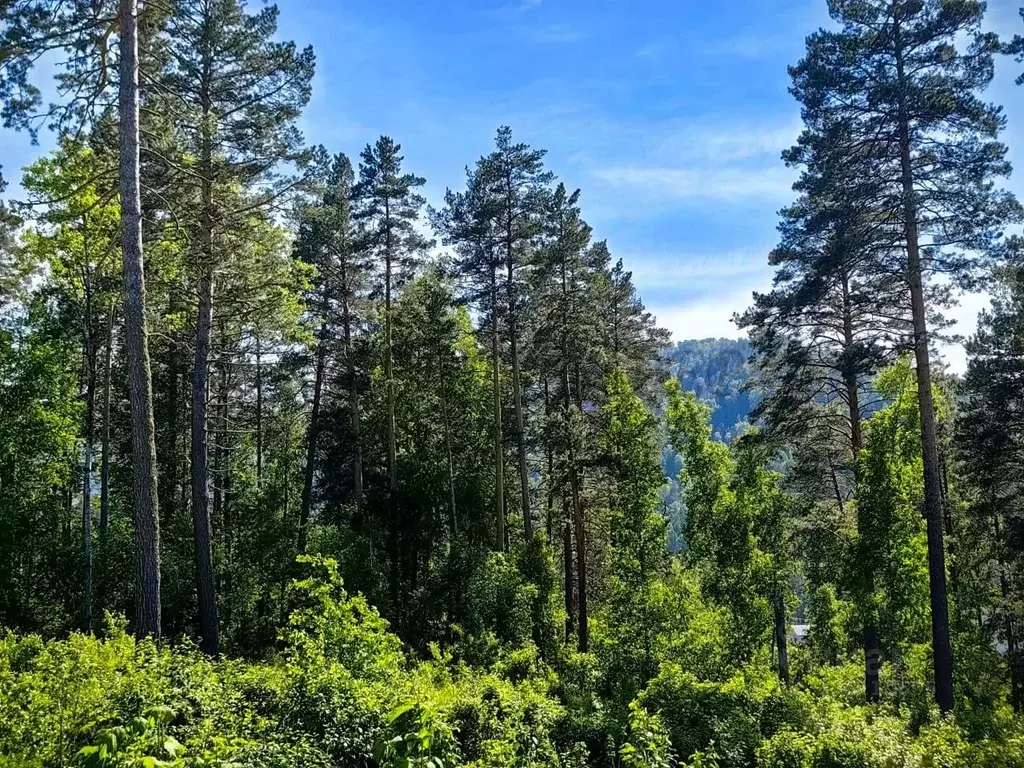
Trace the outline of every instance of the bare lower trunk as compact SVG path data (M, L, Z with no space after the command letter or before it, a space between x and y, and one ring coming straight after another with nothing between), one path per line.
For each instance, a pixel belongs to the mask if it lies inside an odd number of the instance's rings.
M862 629L862 642L864 654L865 684L865 697L868 702L877 703L880 699L880 651L878 645L878 633L874 617L870 617ZM859 384L856 371L847 369L844 373L850 428L852 464L856 483L859 474L858 459L863 444L859 397ZM844 345L846 350L852 350L855 344L848 274L844 273L842 279L844 323ZM865 575L865 593L870 596L874 594L874 575L870 566ZM858 518L858 528L861 536L865 535L865 522Z
M533 537L533 526L530 502L530 493L522 397L522 388L518 345L517 314L518 310L516 301L513 278L513 266L510 256L508 266L508 322L512 375L513 403L516 432L518 465L520 478L520 496L524 525L524 534L527 541Z
M774 607L774 633L778 656L778 677L785 685L789 684L790 675L789 666L787 620L784 597L781 591L776 596Z
M910 150L908 121L901 115L899 128L904 205L904 219L907 253L907 263L914 331L914 345L921 430L924 476L924 511L926 519L935 695L940 711L949 712L953 710L953 663L950 637L943 528L941 483L934 407L933 402L928 335L919 244L917 215ZM897 62L900 79L903 80L903 62L898 57Z
M574 598L575 585L572 540L572 526L568 499L566 496L563 500L563 515L562 536L563 540L564 602L566 616L565 621L565 643L569 642L574 630L575 603Z
M1010 600L1010 582L1003 552L1003 539L1000 522L1000 515L996 513L993 518L1000 586L1002 602L1001 606L1007 650L1006 656L1010 680L1010 702L1015 712L1019 714L1024 708L1024 667L1017 641L1013 607Z
M387 405L387 450L388 472L388 500L390 516L389 546L391 559L390 576L390 590L393 614L396 625L400 627L402 614L400 603L401 554L400 550L398 490L395 388L393 366L392 333L392 276L391 249L389 240L386 255L385 280L385 370Z
M361 515L363 504L363 461L361 437L360 395L358 375L352 338L352 320L348 294L349 290L345 263L341 264L344 294L342 301L345 351L346 359L349 394L350 424L352 433L353 451L353 492L357 517Z
M218 623L212 549L212 534L209 468L208 377L213 313L212 274L208 264L200 279L192 394L191 454L191 478L195 557L200 637L200 647L205 653L213 655L219 652Z
M579 482L575 468L571 467L570 471L571 475L572 499L576 548L578 596L578 647L580 652L587 653L589 644L587 579L587 562L585 526L580 499ZM570 456L570 462L574 462L574 457Z
M255 414L256 426L256 470L257 488L262 487L263 471L264 440L263 429L263 389L261 340L257 329L255 337L255 372L256 394L256 410Z
M504 467L501 393L500 392L500 361L499 332L497 310L497 293L496 270L492 267L491 278L491 325L492 371L495 485L496 551L504 551L505 545Z
M454 462L451 435L451 427L446 390L446 383L442 377L441 383L441 401L448 476L449 504L451 537L454 542L457 532L457 512Z
M314 378L314 387L312 407L307 437L306 454L298 527L298 551L305 554L308 542L308 528L311 508L313 485L315 475L320 412L326 359L326 333L323 329L317 351Z
M154 416L151 371L149 355L142 236L140 177L137 0L119 0L120 58L119 110L120 116L120 190L124 281L125 345L129 377L129 395L132 423L133 510L137 567L135 630L138 635L159 637L161 624L159 529Z
M563 362L562 369L563 407L566 430L568 477L576 546L578 629L578 647L581 652L587 652L589 642L588 621L587 570L585 525L580 495L580 482L576 463L575 438L572 429L572 412L566 343L563 333Z
M101 540L105 540L109 525L109 486L110 464L110 445L111 433L110 422L111 400L111 370L114 323L114 310L112 306L109 313L109 317L105 350L104 375L103 410L103 432L101 450L101 476L99 529Z
M83 579L84 608L83 625L85 632L91 633L93 626L93 558L92 535L92 487L95 408L95 350L87 349L87 360L86 405L83 455L82 505L81 511L84 558ZM91 346L93 341L89 340L87 344Z

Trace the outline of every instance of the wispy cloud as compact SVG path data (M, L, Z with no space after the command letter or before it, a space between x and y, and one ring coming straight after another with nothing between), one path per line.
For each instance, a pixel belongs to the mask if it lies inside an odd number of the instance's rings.
M722 163L755 158L763 158L779 165L781 152L793 144L798 137L801 129L801 123L795 117L789 121L774 124L757 115L736 118L729 124L709 125L707 121L683 123L677 126L668 126L656 144L658 154L670 155L687 160L699 160L711 163Z
M633 272L633 281L639 288L654 288L669 287L682 284L691 285L717 286L723 284L734 287L738 284L760 287L768 275L767 256L770 246L762 248L743 249L714 254L683 252L669 254L653 253L627 253L623 258L624 264Z
M740 201L746 199L760 199L781 200L789 194L794 177L790 169L775 167L750 169L730 167L680 167L620 165L593 169L594 176L614 186L629 188L643 194L682 200Z
M737 293L701 303L688 303L682 306L678 305L651 308L659 325L670 331L674 340L715 337L738 338L746 335L732 321L732 316L735 311L749 303L750 295Z
M585 36L582 30L574 25L563 23L524 26L521 30L522 36L531 42L541 44L574 43L583 40Z
M749 35L740 35L704 43L698 46L697 52L704 55L735 57L745 59L758 59L777 54L780 50L785 50L793 45L793 36L778 34L774 35L753 34Z

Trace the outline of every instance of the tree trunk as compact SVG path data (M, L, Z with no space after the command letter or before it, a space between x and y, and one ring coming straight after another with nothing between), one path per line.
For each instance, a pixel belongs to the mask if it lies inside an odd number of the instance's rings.
M120 56L119 110L120 118L120 190L124 280L125 346L129 372L129 394L132 423L133 505L137 569L135 625L137 635L159 637L161 624L159 528L153 395L149 354L142 238L140 167L137 0L119 0Z
M579 481L574 464L575 460L574 453L570 448L570 477L571 481L575 536L577 553L577 565L579 641L578 645L580 652L586 653L589 645L587 579L587 561L585 523L581 507Z
M218 623L212 549L212 530L209 467L208 377L213 315L212 272L208 263L203 269L199 285L199 302L196 327L195 356L192 391L191 476L195 558L200 636L200 647L206 654L215 655L219 650ZM204 261L210 257L204 246ZM209 234L204 233L204 241ZM204 198L206 193L204 180Z
M508 324L512 373L513 404L516 429L517 449L521 491L521 505L524 522L524 534L527 541L532 540L533 528L530 504L530 493L522 399L520 366L518 344L517 314L518 310L514 284L514 264L511 243L508 247L507 265Z
M1013 609L1010 603L1010 582L1005 561L1003 546L1003 538L998 513L993 513L993 520L1001 596L1001 605L1007 648L1006 656L1010 680L1010 701L1015 713L1020 713L1024 708L1024 678L1013 618Z
M866 622L862 630L862 641L864 653L865 677L865 697L868 702L877 703L880 699L880 652L878 646L878 635L876 623L873 619ZM856 484L859 474L858 459L863 443L859 398L859 384L856 371L848 368L844 373L850 428L852 464ZM844 341L844 350L852 350L855 342L853 330L852 308L849 286L849 274L844 271L842 276ZM872 567L868 567L865 576L865 591L869 596L874 594L874 576ZM858 532L863 536L866 523L860 515L858 505Z
M109 309L109 316L105 349L104 374L103 409L103 432L101 448L101 477L99 531L102 543L105 541L109 525L109 486L110 464L110 442L111 436L110 421L111 399L111 369L114 325L114 308Z
M567 312L568 290L566 270L564 260L561 266L561 283L563 300L561 338L563 404L566 433L568 469L577 552L576 558L577 562L579 649L582 653L587 651L589 638L588 625L588 602L586 590L587 581L586 566L586 545L585 528L580 496L580 485L575 452L575 437L572 430L572 400L569 377L568 320ZM582 398L579 371L577 366L575 380L576 386L575 399L578 403Z
M85 405L82 492L82 504L81 508L84 563L83 572L83 628L86 633L91 633L93 626L93 603L92 486L95 413L96 365L97 352L92 324L92 303L90 282L87 275L85 281L84 355L85 371Z
M503 449L502 408L500 386L500 349L498 315L496 268L492 266L491 273L491 337L493 394L494 444L495 479L496 551L503 552L505 547L504 462Z
M908 120L901 99L899 121L899 136L908 276L910 288L924 471L924 511L926 520L934 671L936 700L941 711L947 713L953 710L953 663L950 637L943 530L941 483L931 379L928 335L919 244L918 226ZM896 60L899 80L903 93L904 69L902 56L897 52Z
M256 476L258 489L262 487L264 443L263 428L263 392L261 339L257 328L255 335L255 373L256 395L256 411L255 415L256 425Z
M776 596L774 608L774 633L778 656L778 675L783 684L788 685L790 678L788 648L788 642L787 621L784 596L780 590Z
M389 209L386 203L385 290L385 373L387 404L387 424L388 500L390 516L389 546L391 559L390 566L390 593L394 620L397 627L401 627L400 588L401 562L400 557L397 457L396 434L395 393L393 367L392 332L392 260L391 227Z
M213 60L207 45L202 52L202 73L199 85L202 111L200 161L201 185L201 209L199 227L199 266L200 270L192 393L191 454L191 483L200 642L201 651L214 656L219 650L218 624L213 553L209 465L208 381L213 315L213 292L214 270L213 231L215 212L213 206L213 161L210 84Z
M447 383L442 374L440 374L440 392L447 464L448 479L450 523L452 541L454 541L457 533L457 510L455 484L455 474L453 452L451 436L451 426L446 389Z
M310 516L319 432L319 422L326 357L326 322L321 329L320 339L317 350L314 378L314 389L312 407L307 437L306 457L298 527L298 551L305 554L308 541L308 525Z
M361 439L360 392L352 336L352 320L349 302L349 287L345 263L341 262L343 287L342 307L343 315L343 327L349 394L350 424L351 425L353 448L353 492L357 517L361 515L363 504L363 459Z
M575 603L574 598L575 587L571 525L571 517L569 511L569 501L567 497L563 497L563 523L562 527L563 549L564 593L564 603L566 615L565 624L565 642L568 644L574 630Z

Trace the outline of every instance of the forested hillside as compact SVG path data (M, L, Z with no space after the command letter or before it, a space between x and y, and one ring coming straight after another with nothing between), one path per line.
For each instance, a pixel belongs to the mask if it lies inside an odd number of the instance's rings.
M749 422L748 417L760 400L760 391L751 384L754 377L750 364L752 350L746 339L709 339L683 340L668 349L669 374L678 379L684 391L692 391L700 401L711 407L711 423L716 439L730 442L741 433Z
M1024 38L983 33L985 4L960 0L828 2L832 25L811 35L790 74L805 126L783 160L798 173L791 205L781 210L773 287L735 317L749 341L671 341L639 296L630 270L586 220L587 193L567 187L543 152L503 125L482 157L467 156L463 183L428 203L415 149L385 135L363 147L310 146L299 129L317 67L313 50L282 38L277 7L222 0L0 2L0 108L6 130L47 131L54 149L39 153L0 208L0 767L289 768L293 766L635 768L1010 768L1024 766L1024 517L1022 511L1024 324L1024 211L1009 191L1003 113L983 95L995 69L1024 60ZM934 341L959 290L983 287L993 299L968 344L967 375L955 380L933 365Z

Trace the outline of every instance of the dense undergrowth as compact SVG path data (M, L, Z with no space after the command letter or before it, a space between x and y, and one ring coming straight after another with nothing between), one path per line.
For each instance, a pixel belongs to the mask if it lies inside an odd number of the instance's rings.
M853 768L918 766L1011 768L1024 765L1024 725L1003 706L961 702L958 720L939 717L925 688L927 659L908 666L908 674L880 705L864 706L861 664L810 665L808 647L794 649L795 682L783 687L766 659L733 667L706 640L713 635L714 613L692 604L690 627L659 643L659 671L630 702L615 696L626 688L622 664L599 637L592 655L562 650L555 644L544 659L533 640L503 643L492 630L444 649L433 647L431 659L412 658L373 607L344 591L333 562L309 558L291 590L293 610L275 652L263 661L209 659L188 643L159 646L148 640L137 641L114 619L100 638L76 634L58 641L8 634L0 638L0 767L61 766L244 766L274 768L333 766L467 766L638 767L671 766L794 768ZM678 569L666 588L685 598L687 576Z

